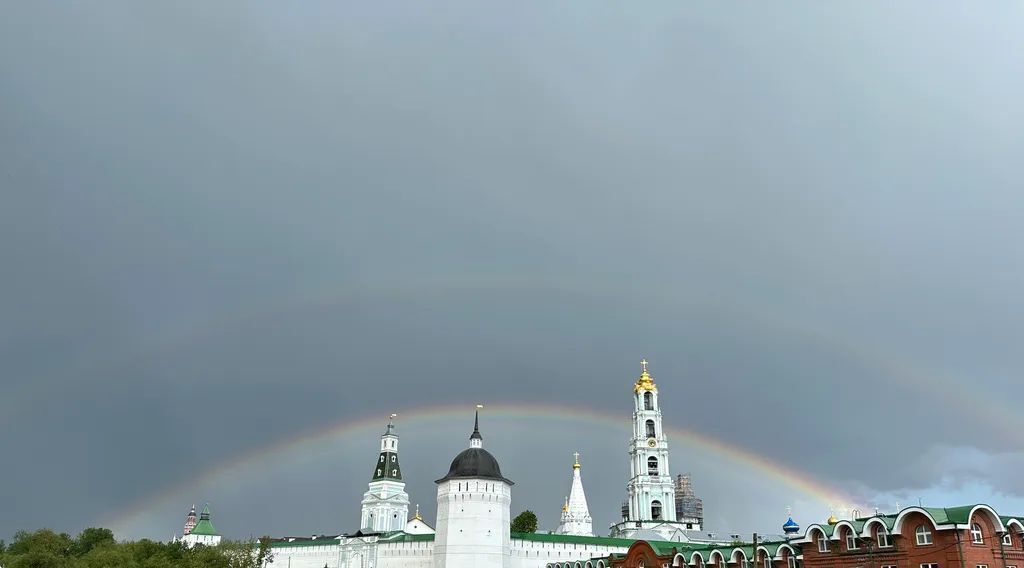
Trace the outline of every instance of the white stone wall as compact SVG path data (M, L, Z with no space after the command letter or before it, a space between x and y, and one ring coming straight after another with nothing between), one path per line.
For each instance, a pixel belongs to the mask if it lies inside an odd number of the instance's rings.
M378 561L376 568L433 568L433 552L434 544L431 540L425 542L405 542L379 543L377 555Z
M266 566L272 568L343 568L431 568L435 566L434 541L406 542L368 542L364 539L350 539L341 544L326 544L306 543L299 545L274 547L274 560ZM580 560L584 562L590 558L605 557L613 553L625 553L629 547L621 547L575 543L543 542L515 539L509 543L508 568L543 568L551 563ZM453 566L450 561L463 562L466 557L458 556L450 559L448 566Z
M219 535L199 535L191 533L184 536L181 540L190 548L198 544L206 546L218 546L222 537Z
M586 544L542 542L514 539L511 542L511 568L543 568L550 563L572 561L578 560L582 562L597 557L605 557L612 553L624 553L628 551L628 546L618 547Z
M326 565L330 568L340 568L341 548L337 543L328 542L323 544L309 544L286 546L272 547L274 557L272 562L267 564L267 567L280 568L322 568Z
M510 568L510 520L511 486L505 482L483 479L452 479L438 484L434 568Z

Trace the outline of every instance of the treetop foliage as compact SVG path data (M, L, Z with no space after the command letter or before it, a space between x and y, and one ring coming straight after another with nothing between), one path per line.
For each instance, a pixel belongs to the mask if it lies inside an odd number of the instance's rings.
M109 528L87 528L75 538L45 528L34 532L19 531L10 545L5 545L0 539L0 568L261 568L272 559L268 538L235 542L227 541L216 547L197 546L191 549L180 543L163 543L146 539L130 542L117 542Z
M536 514L529 510L525 510L514 518L511 523L511 532L522 533L535 533L538 525L538 520Z

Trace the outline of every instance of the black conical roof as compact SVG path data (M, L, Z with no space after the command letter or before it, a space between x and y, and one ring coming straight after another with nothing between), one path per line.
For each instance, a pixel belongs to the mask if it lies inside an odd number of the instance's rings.
M471 447L459 453L454 459L446 476L436 481L436 483L441 483L447 480L467 478L496 480L505 482L511 485L512 481L502 476L499 465L495 457L489 452L482 448L482 436L479 430L479 411L477 411L474 421L474 431L470 437Z

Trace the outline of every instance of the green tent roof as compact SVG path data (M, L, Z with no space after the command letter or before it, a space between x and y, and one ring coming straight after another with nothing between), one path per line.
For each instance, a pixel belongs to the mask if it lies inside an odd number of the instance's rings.
M200 519L190 533L196 535L219 536L210 519L210 513L208 503L204 508L201 514Z

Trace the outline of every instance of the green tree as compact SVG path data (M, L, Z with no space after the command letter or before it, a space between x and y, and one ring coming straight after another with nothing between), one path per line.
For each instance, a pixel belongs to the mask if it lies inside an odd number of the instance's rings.
M536 532L538 524L537 517L531 510L525 510L514 518L511 524L511 532L520 533L532 533Z
M257 540L253 539L242 541L222 543L220 548L227 559L228 568L262 568L273 559L270 543L270 538L265 536Z
M72 552L75 556L81 556L86 554L95 548L102 546L110 546L116 544L113 533L110 529L90 527L82 531L75 540Z
M49 529L41 529L34 532L18 531L15 535L14 541L8 548L8 553L13 556L29 555L35 553L41 553L58 557L65 557L70 556L74 543L70 536L64 533L59 534Z

